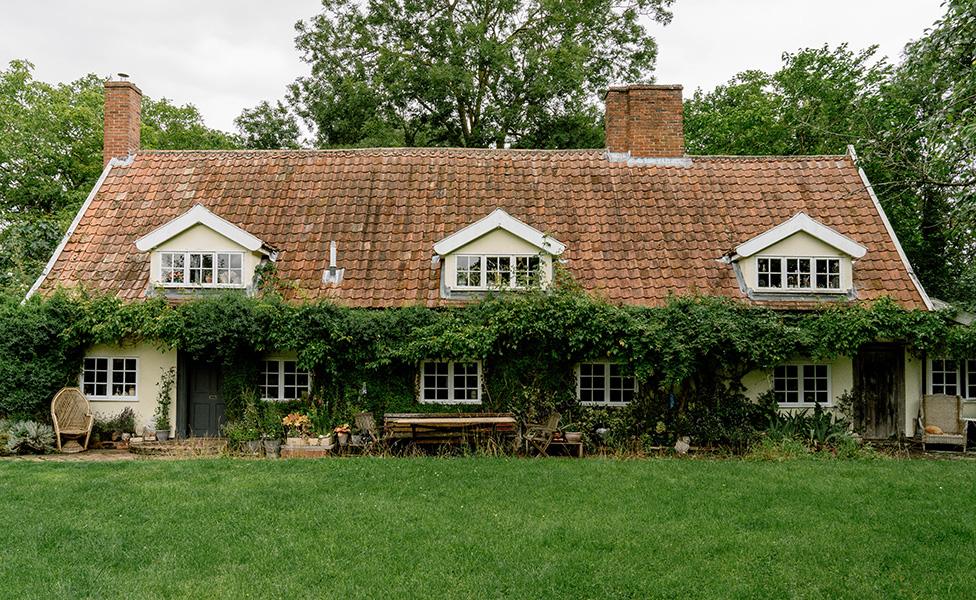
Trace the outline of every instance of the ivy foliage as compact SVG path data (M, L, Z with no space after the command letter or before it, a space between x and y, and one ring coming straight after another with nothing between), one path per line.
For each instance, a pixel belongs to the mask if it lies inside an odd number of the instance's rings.
M314 400L339 419L355 410L391 411L432 409L416 403L417 365L427 359L482 360L486 410L511 410L528 419L558 410L581 428L609 427L626 438L673 439L674 434L694 432L701 439L729 440L747 423L765 417L764 409L745 401L739 381L750 370L768 368L796 355L822 359L855 354L862 344L883 340L901 341L914 352L954 357L976 357L976 328L956 325L943 313L904 310L887 298L870 305L839 305L804 313L783 313L713 297L673 297L662 307L615 306L568 286L547 292L491 295L474 304L435 309L416 306L378 310L345 308L326 301L295 305L274 297L252 298L228 292L173 306L157 300L126 304L117 299L59 292L48 298L0 305L0 415L43 417L57 388L75 382L85 349L94 343L147 342L184 352L192 360L206 360L223 364L229 416L244 410L234 401L255 385L259 356L271 351L294 351L302 367L314 372ZM623 362L639 383L639 399L624 410L582 409L575 400L574 364L592 360Z

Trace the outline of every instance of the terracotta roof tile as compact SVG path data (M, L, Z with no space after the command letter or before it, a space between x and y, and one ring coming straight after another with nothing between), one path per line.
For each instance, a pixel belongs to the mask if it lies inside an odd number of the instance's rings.
M372 149L324 151L144 151L127 167L113 167L41 289L81 284L128 299L142 298L148 285L148 260L135 249L134 240L199 203L280 250L279 276L296 284L293 298L329 297L350 306L381 307L418 303L439 306L438 280L431 265L434 242L500 208L566 244L567 266L583 287L613 301L645 305L661 305L670 293L700 292L744 299L731 268L717 261L727 250L802 211L870 249L856 265L854 280L860 298L869 301L888 294L910 309L924 306L850 158L841 156L795 157L693 157L691 167L639 165L608 161L602 150L544 151L443 149ZM321 284L330 239L339 242L339 264L347 270L340 287ZM793 309L804 303L783 303Z

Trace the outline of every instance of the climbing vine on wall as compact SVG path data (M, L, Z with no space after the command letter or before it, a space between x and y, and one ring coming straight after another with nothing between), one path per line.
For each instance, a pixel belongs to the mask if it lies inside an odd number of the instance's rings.
M326 301L292 305L273 295L253 299L232 292L172 306L159 299L127 304L115 298L60 292L47 299L34 298L23 304L9 300L0 307L0 414L44 416L50 398L58 388L75 380L85 348L92 344L146 341L164 348L178 348L192 358L222 362L229 387L228 412L240 411L233 400L256 383L258 357L269 351L295 351L301 365L314 373L316 400L337 413L363 407L377 411L424 409L415 403L417 363L428 358L483 360L486 409L513 410L527 417L557 409L584 427L616 422L616 430L631 436L671 437L677 428L692 429L701 422L736 422L759 410L745 402L738 382L748 370L770 367L797 354L822 359L854 354L861 344L878 340L901 340L912 350L954 357L976 356L976 328L955 325L944 314L904 310L886 299L867 305L835 305L807 313L780 313L719 298L674 296L662 308L620 307L589 296L570 284L548 292L492 295L474 304L436 309L409 307L378 310L343 308ZM574 363L599 359L619 361L636 375L640 399L625 410L581 409L575 401Z

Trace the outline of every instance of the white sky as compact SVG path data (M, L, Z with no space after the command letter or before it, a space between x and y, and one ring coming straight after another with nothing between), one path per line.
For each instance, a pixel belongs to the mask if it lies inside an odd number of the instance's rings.
M148 95L197 105L209 126L231 131L239 111L266 99L282 98L286 85L307 71L294 47L294 22L315 14L320 0L12 0L0 10L0 64L4 68L12 58L29 58L36 66L35 77L47 81L69 81L92 71L104 76L123 71ZM882 53L896 60L905 42L918 37L941 15L940 0L675 0L673 22L668 26L651 28L661 47L656 76L659 83L682 83L688 96L698 87L709 89L747 68L774 70L779 64L781 52L848 41L853 49L879 43Z

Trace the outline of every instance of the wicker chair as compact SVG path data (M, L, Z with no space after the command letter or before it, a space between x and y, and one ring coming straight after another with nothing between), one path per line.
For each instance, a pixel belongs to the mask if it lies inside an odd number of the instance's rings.
M559 413L552 413L543 423L527 423L523 438L527 455L531 447L534 447L540 456L547 456L548 448L552 441L555 435L559 430L558 426L561 416Z
M55 396L51 405L51 412L57 447L60 452L72 453L84 451L87 447L92 429L94 418L88 401L84 394L78 388L69 387L61 389ZM62 447L62 437L74 440L84 438L83 444L72 440Z
M967 422L962 419L962 402L959 396L938 394L923 396L919 419L923 449L929 444L936 444L960 446L965 453L967 442ZM934 434L926 433L925 428L929 426L936 426L942 430L943 434Z

